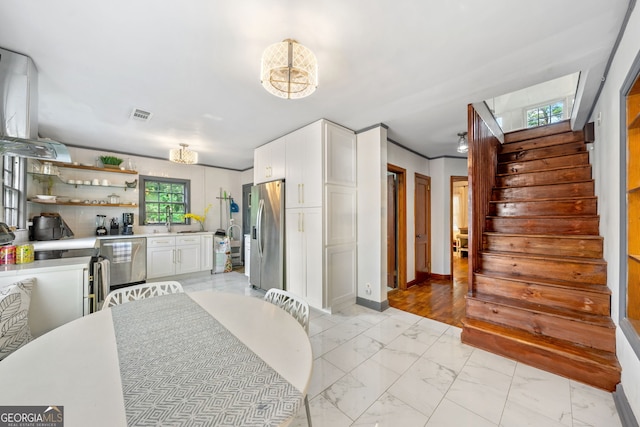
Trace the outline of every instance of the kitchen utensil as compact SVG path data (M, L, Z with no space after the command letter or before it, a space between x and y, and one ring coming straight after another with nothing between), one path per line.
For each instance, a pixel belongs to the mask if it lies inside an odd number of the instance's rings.
M55 201L56 197L55 195L36 195L36 198L40 200L50 200Z
M38 241L53 240L57 240L66 237L73 237L73 233L58 213L42 213L40 216L33 216L31 230L33 239Z
M125 182L127 188L136 188L138 180L136 178L134 181L130 182Z
M82 182L84 183L82 184L87 185L91 185L91 181L90 180L86 180Z
M107 230L105 225L106 219L106 215L96 215L96 235L99 236L103 236L107 234Z
M134 214L132 213L123 213L122 216L123 227L122 228L122 234L125 235L130 235L134 234L133 231Z
M107 196L110 204L119 204L120 202L120 196L114 193Z
M92 185L100 185L100 180L96 178L95 177L92 181Z
M109 186L110 182L108 181L110 180L104 179L102 181L102 186Z

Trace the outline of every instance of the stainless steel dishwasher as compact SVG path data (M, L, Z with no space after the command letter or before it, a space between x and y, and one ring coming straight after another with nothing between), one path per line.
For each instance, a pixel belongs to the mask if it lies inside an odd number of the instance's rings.
M109 284L110 288L119 287L132 284L141 283L146 280L146 238L142 237L134 238L106 238L100 239L100 256L109 261Z

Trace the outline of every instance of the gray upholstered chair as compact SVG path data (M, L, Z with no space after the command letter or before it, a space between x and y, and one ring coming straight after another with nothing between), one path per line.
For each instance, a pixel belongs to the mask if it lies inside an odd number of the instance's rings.
M269 302L283 309L295 318L302 326L308 335L309 331L309 318L310 312L308 303L301 298L284 290L273 288L268 290L264 297L265 301ZM311 421L309 404L307 394L304 400L308 424L311 427Z
M128 302L157 296L184 292L181 284L176 281L166 281L160 282L148 283L117 289L110 292L105 299L101 309L103 309Z

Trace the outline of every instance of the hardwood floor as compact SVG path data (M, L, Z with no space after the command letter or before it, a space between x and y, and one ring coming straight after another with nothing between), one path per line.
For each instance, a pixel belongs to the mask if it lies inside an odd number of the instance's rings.
M454 280L429 280L413 286L406 290L393 290L388 293L389 306L405 311L452 325L462 327L461 321L465 312L465 296L467 292L468 272L468 258L462 258L454 257Z

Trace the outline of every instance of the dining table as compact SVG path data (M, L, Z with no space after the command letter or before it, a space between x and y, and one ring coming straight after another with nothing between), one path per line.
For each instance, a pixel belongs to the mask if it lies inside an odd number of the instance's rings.
M124 303L69 322L35 339L0 362L0 405L40 405L64 407L64 427L107 426L269 426L288 425L302 406L311 377L313 361L310 341L304 328L287 312L259 298L237 294L209 291L178 293Z

